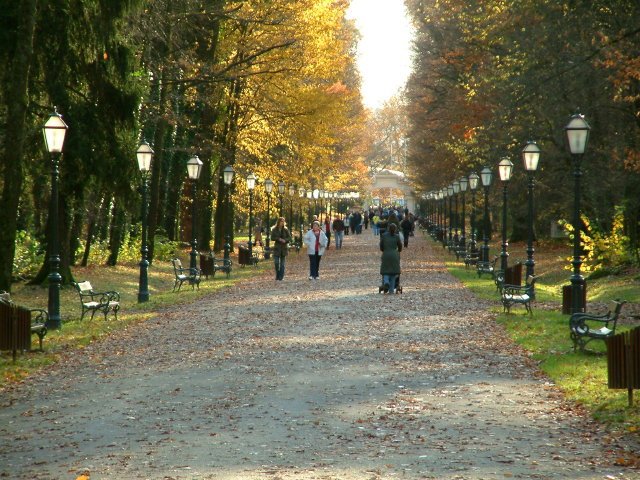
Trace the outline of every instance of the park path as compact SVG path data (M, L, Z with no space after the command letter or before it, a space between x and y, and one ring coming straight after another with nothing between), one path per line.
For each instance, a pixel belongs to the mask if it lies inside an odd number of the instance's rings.
M346 238L342 251L329 250L322 261L320 281L307 281L307 255L291 254L284 282L274 282L271 271L193 304L163 311L145 322L72 354L48 371L0 395L0 479L74 479L84 473L95 479L301 479L346 480L403 479L623 479L639 477L603 461L611 456L595 425L577 415L495 322L485 306L446 271L433 244L419 233L403 255L402 295L378 295L379 259L375 237L369 231Z

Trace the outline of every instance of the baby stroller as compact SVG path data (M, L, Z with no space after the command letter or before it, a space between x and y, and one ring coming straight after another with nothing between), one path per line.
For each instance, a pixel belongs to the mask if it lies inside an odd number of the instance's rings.
M395 286L396 294L402 294L402 287L400 283L400 275L396 275ZM382 284L379 287L379 292L377 293L383 293L384 291L384 283L380 283Z

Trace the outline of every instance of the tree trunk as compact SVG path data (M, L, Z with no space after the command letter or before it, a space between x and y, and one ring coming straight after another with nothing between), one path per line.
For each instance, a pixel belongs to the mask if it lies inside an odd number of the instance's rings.
M10 291L15 247L18 206L23 183L22 164L24 140L26 135L26 115L28 103L28 89L31 61L33 53L33 40L35 25L37 0L23 0L20 4L15 41L15 54L12 64L5 66L9 72L6 93L6 118L2 172L4 182L2 194L0 198L0 265L0 289Z
M109 247L110 253L107 261L107 265L112 266L117 266L119 251L122 245L124 236L126 217L126 212L119 204L115 206L110 235Z

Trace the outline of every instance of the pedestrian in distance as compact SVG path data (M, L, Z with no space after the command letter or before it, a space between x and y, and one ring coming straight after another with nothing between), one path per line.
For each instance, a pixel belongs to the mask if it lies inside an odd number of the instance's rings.
M323 230L327 238L327 248L329 248L331 240L331 222L329 217L328 214L325 218Z
M325 250L328 242L327 238L323 231L320 228L319 222L314 221L312 225L312 229L306 232L304 236L304 242L307 247L307 251L310 263L310 269L309 280L319 280L319 269L320 261Z
M371 220L372 227L374 235L374 236L378 236L379 234L379 226L378 224L380 220L380 217L376 211L373 216Z
M335 243L336 249L341 249L343 241L344 236L345 226L344 221L339 218L339 216L336 216L332 224L332 228L334 233Z
M403 246L400 237L397 233L397 225L394 223L390 223L386 232L380 236L380 250L382 251L380 273L383 277L383 283L384 293L395 293L396 289L396 281L401 273L400 264L400 254Z
M413 228L413 221L409 215L405 215L403 219L400 223L400 227L403 233L403 237L404 247L408 247L409 237L411 232Z
M280 217L270 233L270 237L274 244L272 251L277 281L282 281L285 274L285 269L286 257L288 254L288 245L291 240L291 234L286 226L284 217Z

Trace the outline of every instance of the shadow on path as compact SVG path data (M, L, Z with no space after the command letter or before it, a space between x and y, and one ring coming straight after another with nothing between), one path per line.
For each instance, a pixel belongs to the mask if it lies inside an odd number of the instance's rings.
M285 281L276 282L271 271L193 304L162 312L147 322L73 354L51 371L0 397L0 478L67 479L86 472L94 479L433 479L543 478L564 479L628 478L616 468L600 464L606 448L595 441L594 426L572 415L555 388L539 377L530 362L509 340L485 309L478 311L478 300L449 275L423 236L414 237L402 256L403 295L378 295L380 279L377 239L369 232L346 237L343 250L330 249L321 263L320 281L307 281L308 267L305 253L290 254Z

